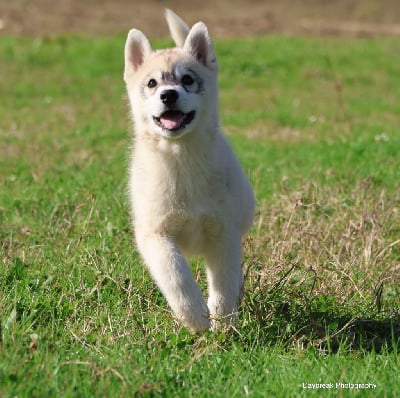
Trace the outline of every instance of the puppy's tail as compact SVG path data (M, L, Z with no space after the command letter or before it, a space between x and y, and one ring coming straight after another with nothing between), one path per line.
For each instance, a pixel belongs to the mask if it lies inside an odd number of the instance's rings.
M190 30L189 26L177 15L169 9L165 9L165 15L171 36L175 43L177 47L183 47L186 38Z

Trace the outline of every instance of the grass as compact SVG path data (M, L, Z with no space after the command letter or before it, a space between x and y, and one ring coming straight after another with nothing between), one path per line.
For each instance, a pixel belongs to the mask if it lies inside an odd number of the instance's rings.
M122 76L124 36L104 38L65 37L28 39L3 37L0 46L0 138L0 260L0 395L5 397L180 396L346 396L352 392L362 396L400 396L398 348L400 333L399 303L400 223L399 159L400 141L398 129L400 73L399 38L361 40L278 38L221 41L216 44L221 68L221 118L231 143L252 180L258 202L256 219L250 237L243 243L247 293L242 304L238 329L214 334L192 335L174 321L165 301L143 267L133 245L126 196L126 171L130 134ZM350 385L337 388L335 383L374 383L373 388L356 391ZM195 275L203 275L201 260L192 261ZM330 389L312 389L315 383L333 383Z

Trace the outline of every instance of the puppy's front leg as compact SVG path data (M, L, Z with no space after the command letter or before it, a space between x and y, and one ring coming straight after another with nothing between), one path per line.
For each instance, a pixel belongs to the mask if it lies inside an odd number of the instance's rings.
M149 270L177 317L187 327L194 331L201 331L209 329L210 325L208 309L202 293L191 272L184 258L178 249L174 241L169 237L157 235L137 236L137 241L138 247Z
M235 324L237 315L237 309L241 299L243 284L243 275L241 267L241 237L240 233L233 233L224 241L226 242L215 248L213 248L206 257L207 263L207 275L209 292L208 305L210 312L212 323L212 329L217 329L219 324L226 325Z

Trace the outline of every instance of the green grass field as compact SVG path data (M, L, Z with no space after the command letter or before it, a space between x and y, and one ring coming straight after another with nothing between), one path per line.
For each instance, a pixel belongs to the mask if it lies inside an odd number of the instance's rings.
M247 291L241 307L238 329L193 336L174 321L166 302L141 264L133 243L126 196L127 166L131 136L122 76L124 35L105 38L85 38L72 36L49 39L0 38L0 397L125 397L178 396L189 397L400 396L398 345L400 341L400 131L400 38L354 40L336 39L267 38L216 42L221 67L221 123L255 188L258 204L254 226L243 247ZM200 277L204 273L200 259L192 262L194 273ZM316 383L325 383L327 388L317 388Z

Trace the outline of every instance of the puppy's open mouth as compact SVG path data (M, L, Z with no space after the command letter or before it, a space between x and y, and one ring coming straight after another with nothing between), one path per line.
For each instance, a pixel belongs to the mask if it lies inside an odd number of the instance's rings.
M178 110L169 110L161 114L159 117L153 116L153 119L157 125L166 130L175 131L180 129L191 123L195 115L195 110L188 113L184 113Z

